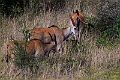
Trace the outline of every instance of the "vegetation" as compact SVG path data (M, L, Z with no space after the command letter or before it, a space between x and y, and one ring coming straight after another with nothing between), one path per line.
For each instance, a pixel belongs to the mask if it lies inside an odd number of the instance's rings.
M1 71L0 78L2 80L47 80L83 80L119 80L120 78L120 11L120 2L116 0L117 1L111 0L95 0L97 1L89 0L73 0L75 1L69 0L8 0L0 0L0 10L0 48L0 60L3 60L3 62L0 62L0 73ZM55 52L51 51L50 56L50 57L41 56L37 58L33 57L29 57L28 53L26 51L17 41L18 40L23 40L27 41L28 37L28 31L33 28L36 27L48 27L52 25L56 25L60 27L60 28L68 26L69 16L75 8L82 12L85 16L86 21L91 23L95 26L93 27L85 26L82 35L81 43L78 43L70 37L69 41L65 41L63 44L62 51L62 55L57 52ZM6 44L13 39L14 39L17 46L15 49L15 57L14 61L9 61L9 63L6 63L6 59L7 49L6 51L7 46Z
M107 46L111 45L115 45L119 43L120 43L120 17L118 17L115 21L112 26L114 26L114 27L109 28L103 31L102 34L101 34L99 39L98 40L99 43L104 45Z
M57 12L58 8L61 9L63 8L65 4L64 5L65 1L66 0L59 0L61 1L57 0L16 0L18 1L14 0L8 0L10 1L6 0L2 0L0 1L1 11L2 15L9 17L13 17L17 15L23 14L27 8L29 9L33 9L34 12L38 12L42 9L48 11L49 9L54 10L56 10Z

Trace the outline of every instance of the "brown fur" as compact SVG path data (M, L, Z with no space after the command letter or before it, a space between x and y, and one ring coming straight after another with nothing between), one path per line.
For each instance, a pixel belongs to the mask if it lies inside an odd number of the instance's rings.
M54 25L51 26L47 28L35 28L30 31L30 40L33 39L37 39L41 40L41 41L46 43L47 42L51 42L51 39L49 34L49 32L54 40L54 33L56 36L56 41L57 45L55 49L53 50L55 51L59 51L62 46L63 41L67 39L71 34L75 32L75 28L77 27L70 25L68 25L70 26L64 29L58 27Z
M82 25L81 27L84 27L85 24L87 24L87 22L85 22L85 19L82 13L77 10L75 11L77 12L73 12L72 17L72 18L74 21L74 23L77 23L76 19L77 21L77 18L79 18ZM72 23L71 18L69 21L71 25ZM76 27L77 27L77 26L76 25Z
M38 39L45 43L50 42L52 41L49 34L47 33L50 33L53 39L54 40L55 40L54 35L55 33L56 37L57 45L56 47L58 47L54 50L57 51L58 51L61 46L61 42L62 43L64 39L62 29L61 29L56 26L53 25L48 28L35 28L30 31L30 40L33 39Z
M88 25L92 27L94 26L90 23L86 22L83 14L77 10L75 12L74 11L72 15L72 19L69 20L69 22L70 24L75 26L77 29L76 36L77 34L80 39L82 38L80 38L82 34L82 31L80 32L79 33L80 29L81 28L82 28L81 31L84 27L86 23ZM72 20L73 19L73 22Z
M49 52L53 47L54 49L55 43L56 42L52 41L49 43L43 43L42 41L38 40L31 40L27 42L25 41L17 41L17 43L21 43L20 44L24 49L26 44L26 52L29 53L30 56L35 56L36 57L42 55L47 55L45 54L49 53ZM13 53L17 50L14 49L18 46L16 46L14 41L10 41L7 45L7 48L8 54L10 57L10 58L14 59L14 57L15 57Z

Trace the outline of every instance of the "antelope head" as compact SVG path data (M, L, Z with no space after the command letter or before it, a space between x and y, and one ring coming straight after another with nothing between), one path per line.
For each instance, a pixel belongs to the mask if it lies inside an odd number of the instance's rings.
M84 28L85 24L86 25L93 27L93 24L86 22L83 14L77 10L75 12L74 10L70 20L70 24L71 24L76 27L78 31L76 33L78 34L78 38L79 36L80 28Z
M78 27L80 24L80 22L76 23L78 24L75 23L73 18L70 16L70 21L71 19L72 24L69 24L70 29L70 33L73 33L75 40L78 35L79 31L79 27ZM78 18L77 21L80 21ZM77 26L77 27L76 28L76 26Z

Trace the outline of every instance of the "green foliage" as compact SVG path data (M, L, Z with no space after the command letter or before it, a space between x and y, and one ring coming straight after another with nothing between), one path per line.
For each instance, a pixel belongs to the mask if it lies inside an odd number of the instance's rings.
M47 63L45 61L45 57L43 56L37 57L37 58L33 56L29 56L31 55L26 51L27 43L26 41L26 44L22 45L20 42L15 41L14 44L16 45L14 55L15 55L14 64L20 69L22 69L23 73L29 68L30 70L30 72L34 73L32 72L36 72L37 75L38 70L39 68L42 72L42 70L44 67L42 66L46 65L47 67Z
M98 6L96 7L97 13L97 19L98 25L97 23L98 30L103 31L111 27L113 27L114 22L115 20L118 16L119 14L120 16L119 10L120 4L119 3L108 0L102 0Z
M14 61L17 66L21 68L26 67L24 66L28 66L30 60L29 57L29 53L26 52L27 42L29 41L27 41L29 37L28 35L29 31L25 26L24 29L23 28L22 32L24 36L24 39L25 43L23 46L22 42L21 42L14 40L14 43L16 46L14 50L16 51L14 53L15 57L15 61Z
M14 56L15 54L15 60L14 61L17 66L21 68L24 66L22 65L27 65L28 61L27 63L28 60L25 59L29 59L26 51L25 50L25 49L20 42L14 41L14 43L16 46L14 50L15 50ZM24 46L25 46L25 45L24 44Z
M102 77L109 80L119 80L120 78L120 68L114 68L101 74L101 78Z
M28 40L30 35L29 34L29 29L26 27L25 26L22 30L22 32L24 36L23 40L24 39L26 42Z
M21 14L25 11L27 10L24 10L28 8L33 9L33 14L34 12L38 12L41 10L39 9L44 10L46 11L50 9L53 10L58 10L63 8L65 4L65 0L0 0L0 7L1 5L0 10L1 10L0 13L2 13L2 15L6 15L7 17L11 16L9 17L13 17L17 15Z
M109 28L106 30L102 32L104 33L102 33L97 41L97 42L106 46L117 45L115 44L120 43L120 15L115 21L113 25L114 27Z
M13 16L15 14L21 14L19 13L23 12L25 4L27 5L29 0L24 0L26 1L22 0L8 0L10 1L6 0L2 0L0 1L1 9L1 13L4 15L10 16L9 15Z
M0 74L0 79L6 80L11 77L8 77L10 76Z

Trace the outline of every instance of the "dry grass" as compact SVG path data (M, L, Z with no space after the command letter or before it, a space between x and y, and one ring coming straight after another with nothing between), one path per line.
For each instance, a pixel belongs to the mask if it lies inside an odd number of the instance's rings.
M8 65L4 60L4 62L0 62L0 73L1 71L0 78L2 80L28 80L69 80L109 80L109 79L105 77L109 75L105 75L110 69L112 72L111 68L113 68L117 69L117 62L119 58L120 60L120 47L119 43L118 45L111 48L107 48L102 46L101 47L97 47L96 42L97 36L98 38L97 32L94 31L90 32L86 29L84 30L84 34L82 34L82 42L79 44L75 44L75 40L74 42L71 37L68 42L64 42L62 54L57 54L59 53L54 54L53 55L51 51L51 56L43 62L42 63L38 68L35 67L32 73L30 70L30 68L19 69L18 67L14 66L14 64L12 63ZM24 28L31 29L35 27L48 27L54 24L55 25L59 26L60 28L69 26L68 25L69 17L69 13L71 13L73 8L74 9L83 9L84 14L87 16L96 16L95 10L95 6L84 7L82 8L78 4L81 2L75 3L78 5L71 6L68 5L72 3L66 3L68 4L66 10L56 11L58 12L52 11L54 12L49 11L46 13L45 14L41 12L39 15L32 15L32 12L27 12L19 17L16 17L12 19L7 18L3 18L2 22L2 26L0 30L1 31L0 38L0 44L1 48L0 53L0 57L5 55L7 52L6 47L6 43L12 39L12 38L16 40L23 40L24 36L23 37L22 31ZM87 2L83 4L87 6L88 2ZM119 79L115 77L116 78L112 77L117 80ZM36 73L36 68L37 70L37 72ZM114 76L118 75L119 73ZM47 62L48 64L45 63ZM52 62L52 66L51 64Z

